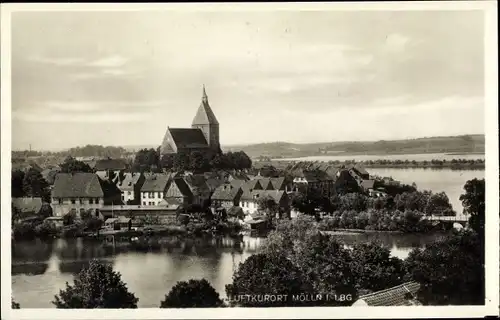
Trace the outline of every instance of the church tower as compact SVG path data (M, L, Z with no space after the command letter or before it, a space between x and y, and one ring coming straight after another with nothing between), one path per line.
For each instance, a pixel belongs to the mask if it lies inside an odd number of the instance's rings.
M196 128L201 129L210 147L214 150L218 151L220 150L219 135L219 123L216 118L209 104L208 99L205 88L205 86L203 86L202 100L200 105L194 118L192 124L192 128Z

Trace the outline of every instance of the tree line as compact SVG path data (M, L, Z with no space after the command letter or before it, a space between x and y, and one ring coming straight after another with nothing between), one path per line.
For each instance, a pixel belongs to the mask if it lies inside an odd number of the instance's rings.
M160 155L159 149L142 149L137 152L132 166L132 170L137 171L145 171L160 172L164 170L185 171L204 172L214 170L241 170L251 168L252 162L248 155L242 151L222 153L217 152L203 151L182 152L171 154Z
M122 147L113 146L91 145L89 144L82 147L77 147L71 148L67 150L55 152L51 151L38 151L32 150L12 151L12 158L25 158L29 157L50 156L60 156L83 157L104 157L119 158L123 157L129 153L126 149Z

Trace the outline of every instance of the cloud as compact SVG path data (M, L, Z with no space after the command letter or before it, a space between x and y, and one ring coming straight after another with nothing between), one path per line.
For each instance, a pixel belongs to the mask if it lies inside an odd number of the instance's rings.
M128 61L128 59L124 57L117 55L107 57L103 58L88 63L88 66L94 67L111 68L116 68L124 66Z
M404 50L406 46L409 42L410 38L398 33L389 34L386 38L385 44L386 48L390 51L396 52L400 52Z
M33 56L28 59L31 61L36 62L44 64L48 64L58 66L65 66L63 67L72 66L79 66L84 64L85 60L81 58L67 57L62 57L58 58L52 57Z
M49 114L38 112L30 113L12 112L13 119L20 120L27 122L46 123L114 123L137 122L141 122L147 120L149 116L149 114L145 112L123 113L117 112L101 112L81 114Z

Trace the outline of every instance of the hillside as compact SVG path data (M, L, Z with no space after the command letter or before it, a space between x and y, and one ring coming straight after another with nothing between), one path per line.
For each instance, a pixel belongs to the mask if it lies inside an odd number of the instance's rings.
M349 141L305 144L297 144L282 142L267 143L247 145L232 146L223 148L226 151L243 150L251 157L257 157L262 156L274 158L282 158L332 154L352 155L359 154L406 154L429 153L485 153L485 144L484 135L467 135L465 136L433 137L425 138L398 140L364 141Z

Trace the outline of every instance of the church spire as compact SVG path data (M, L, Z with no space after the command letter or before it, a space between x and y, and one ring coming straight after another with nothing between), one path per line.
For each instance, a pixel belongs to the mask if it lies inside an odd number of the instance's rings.
M203 84L202 102L204 103L208 103L208 99L205 88L205 85Z
M205 85L203 85L202 98L202 100L197 112L193 120L192 124L193 126L200 125L217 125L219 124L210 106L208 101L208 97L206 93Z

